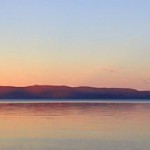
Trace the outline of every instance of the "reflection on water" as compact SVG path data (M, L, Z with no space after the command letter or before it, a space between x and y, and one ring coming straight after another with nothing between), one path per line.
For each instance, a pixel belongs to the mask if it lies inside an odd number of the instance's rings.
M33 150L111 150L109 149L118 150L150 150L150 145L149 141L150 137L150 104L143 103L85 103L87 102L79 103L62 103L64 102L56 103L42 103L0 103L0 148L3 150L28 150L26 149Z

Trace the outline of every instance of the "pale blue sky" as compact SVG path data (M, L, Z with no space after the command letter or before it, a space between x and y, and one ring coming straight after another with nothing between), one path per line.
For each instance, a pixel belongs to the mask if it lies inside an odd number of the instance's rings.
M150 89L150 71L149 67L150 61L150 46L149 42L150 38L150 31L149 27L150 23L150 0L6 0L4 1L0 0L0 61L1 77L0 84L5 85L17 85L42 84L64 84L74 86L81 85L115 87L128 87L142 89Z

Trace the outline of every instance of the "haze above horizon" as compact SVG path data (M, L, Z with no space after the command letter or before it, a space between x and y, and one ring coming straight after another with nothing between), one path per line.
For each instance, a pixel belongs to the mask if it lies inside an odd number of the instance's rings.
M150 31L149 27L150 21L150 0L134 0L130 1L110 0L105 1L97 0L75 0L77 1L61 0L49 1L45 0L39 1L41 0L6 0L0 2L0 17L1 21L0 28L0 43L0 66L1 72L0 85L24 86L37 84L42 85L60 85L77 86L84 85L94 87L124 87L142 90L150 90L150 46L149 42L150 38Z

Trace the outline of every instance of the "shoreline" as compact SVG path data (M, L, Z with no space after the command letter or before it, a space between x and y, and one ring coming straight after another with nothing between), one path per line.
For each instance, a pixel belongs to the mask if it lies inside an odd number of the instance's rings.
M134 105L134 103L138 104L139 102L139 104L144 103L144 104L146 103L150 103L150 99L148 100L141 100L143 99L139 100L120 100L122 99L118 100L41 100L43 99L37 100L32 100L34 99L28 100L30 99L24 100L19 100L13 99L15 100L0 100L0 104L6 104L4 103L8 104L9 102L9 104L13 103L11 104L16 103L14 104L19 103L17 104L26 103L33 103L37 104L40 103L38 104L47 103L77 103L75 104L80 103L90 103L88 104L93 103L105 103L107 104L112 103L116 104L114 103L120 104L118 103L123 104L129 104L127 103L131 104L133 103Z

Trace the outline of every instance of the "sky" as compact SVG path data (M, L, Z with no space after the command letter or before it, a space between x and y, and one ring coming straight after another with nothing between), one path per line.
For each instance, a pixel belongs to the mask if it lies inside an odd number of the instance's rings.
M99 87L122 87L135 88L141 90L150 90L150 31L149 27L150 23L150 0L12 0L0 0L0 85L24 86L37 84L44 85L92 86Z

